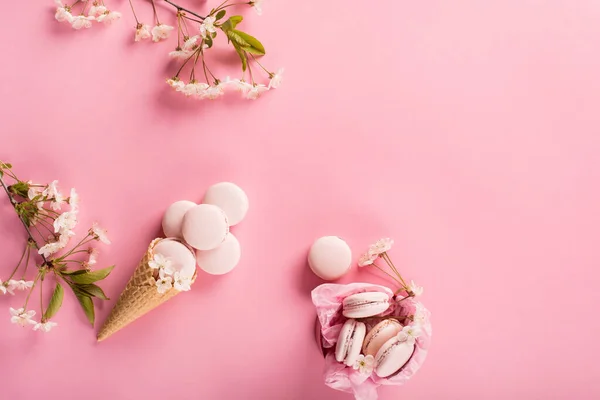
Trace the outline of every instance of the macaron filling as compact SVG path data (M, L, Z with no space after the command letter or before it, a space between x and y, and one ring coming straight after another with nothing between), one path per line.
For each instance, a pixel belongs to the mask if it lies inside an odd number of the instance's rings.
M387 328L390 324L396 324L400 326L402 325L396 320L394 319L388 319L390 320L385 320L383 324L381 324L379 328L371 334L369 338L364 342L363 349L364 349L368 348L371 343L380 335L383 330Z
M406 342L397 340L393 343L379 355L376 360L376 365L377 365L381 364L386 357L393 351L396 346L406 343ZM411 355L402 366L401 366L392 374L388 376L390 376L398 372L409 362L412 357L412 354L414 354L414 348L413 346L413 351Z

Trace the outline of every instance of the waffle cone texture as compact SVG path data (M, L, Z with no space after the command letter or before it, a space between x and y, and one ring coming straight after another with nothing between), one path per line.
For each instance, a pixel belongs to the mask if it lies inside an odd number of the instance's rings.
M153 258L154 254L153 251L154 247L161 239L159 238L152 241L125 288L104 324L97 335L98 342L103 341L115 333L147 313L180 293L180 291L172 288L163 294L158 293L153 270L149 267L149 263Z

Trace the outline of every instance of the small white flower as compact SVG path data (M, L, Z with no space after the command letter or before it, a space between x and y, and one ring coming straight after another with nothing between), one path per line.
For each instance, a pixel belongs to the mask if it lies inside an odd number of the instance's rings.
M186 276L182 276L179 272L175 272L174 277L174 288L179 291L189 291L191 288L191 278Z
M35 331L39 330L43 332L48 332L54 327L58 325L57 323L50 321L46 321L48 322L40 323L36 323L33 329Z
M262 84L254 84L248 91L244 93L244 98L248 99L255 100L263 93L269 90L269 89L266 85Z
M398 333L397 337L399 341L407 341L408 343L413 344L417 338L421 335L422 331L420 326L418 325L408 325L403 328L401 332Z
M154 254L153 259L148 262L148 266L152 269L163 270L168 271L172 271L172 264L171 260L164 256L165 255L160 254L156 253L158 254ZM172 272L170 274L165 272L167 276L168 275L172 275Z
M152 40L155 42L166 39L174 28L174 27L167 25L164 24L160 24L155 26L152 28Z
M98 249L94 248L90 248L88 251L89 257L87 263L88 266L92 266L96 264L97 262L98 257L99 253Z
M172 277L168 276L158 279L156 283L158 293L163 294L172 288Z
M65 245L59 241L60 242L54 242L48 243L40 248L38 252L38 254L40 254L47 258L48 257L53 254L64 248Z
M103 14L107 11L107 8L103 5L100 4L96 2L94 2L92 6L90 8L88 12L88 16L98 17Z
M54 2L57 4L57 9L55 15L55 19L59 22L65 22L65 21L70 23L72 22L74 18L70 11L69 7L64 5L59 1Z
M28 194L28 198L29 200L33 200L34 198L42 193L42 189L38 186L34 184L30 181L26 182L29 184Z
M54 180L43 189L42 194L46 199L46 200L50 200L54 198L59 192L58 185L58 181Z
M8 282L2 282L2 280L0 280L0 293L3 294L10 293L8 294L14 295L13 288L14 287L10 286L10 281Z
M36 312L32 310L28 311L25 311L24 308L14 309L11 306L10 310L11 316L11 322L19 325L24 327L29 324L36 324L36 322L31 319L35 316Z
M200 38L199 34L194 36L190 37L185 41L183 46L183 50L189 51L193 51L194 50L198 47L197 43Z
M139 24L136 28L135 39L136 42L147 39L151 37L152 37L151 28L149 25L145 24Z
M417 303L416 306L415 313L413 316L413 320L416 325L422 325L426 323L428 317L424 307L421 303Z
M54 197L50 204L51 208L55 211L60 211L62 206L65 202L65 199L61 192L57 192Z
M213 100L223 95L224 93L224 86L221 82L217 85L213 86L209 86L204 92L203 97L206 98Z
M383 238L379 240L374 244L370 246L369 251L372 254L378 256L390 250L394 242L392 239L388 238Z
M365 355L361 354L353 366L353 369L358 370L362 374L370 375L374 368L375 360L372 355L363 356Z
M70 236L74 236L74 232L71 230L76 226L77 222L77 214L71 211L68 211L61 214L55 219L53 224L55 233L64 233Z
M223 84L229 86L230 86L234 88L234 90L244 93L248 92L253 86L249 83L239 79L230 79L228 76L224 79Z
M424 288L420 286L416 285L416 284L412 279L411 282L409 286L409 290L416 298L416 296L420 296L423 294Z
M262 4L263 0L252 0L248 3L255 9L256 12L259 16L262 15Z
M202 37L205 38L207 37L207 33L212 33L216 32L216 28L214 26L214 22L216 21L216 17L212 16L209 16L204 19L200 26L200 32Z
M74 188L72 188L70 192L70 195L68 201L69 204L71 209L71 212L75 213L78 212L79 202L79 196Z
M270 76L270 81L268 86L270 90L272 88L277 88L281 85L283 78L282 76L284 71L284 68L280 68L278 71Z
M107 245L111 244L110 240L109 240L107 235L107 231L99 226L95 221L92 226L91 232L94 237L101 242L107 244Z
M18 280L12 280L12 279L8 281L9 289L10 293L10 289L15 290L20 290L24 291L29 289L33 287L34 282L32 281Z
M97 19L98 22L102 22L108 25L109 25L114 21L121 18L121 13L116 11L106 10L105 12L100 15Z
M175 77L167 80L167 82L169 85L170 86L178 91L180 91L184 88L186 84L177 77Z
M74 17L72 21L71 22L72 28L77 30L84 29L82 28L88 29L92 27L92 23L95 19L95 17L89 16L80 15L75 17Z
M206 89L210 86L209 85L205 83L193 81L184 86L181 90L182 93L187 96L193 96L198 98L202 98Z
M193 54L191 51L177 47L175 50L169 53L169 56L176 59L180 59L184 60L188 58Z
M360 257L358 261L358 267L362 267L373 264L377 257L369 252L367 252L360 256Z

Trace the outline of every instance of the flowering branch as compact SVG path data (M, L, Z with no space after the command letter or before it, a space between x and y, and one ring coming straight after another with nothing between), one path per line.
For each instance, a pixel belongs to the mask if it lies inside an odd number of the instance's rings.
M410 284L407 284L392 261L388 253L394 242L392 239L384 238L379 240L374 244L370 246L369 250L360 257L358 263L359 267L363 267L371 265L392 278L399 287L395 294L405 292L406 296L403 300L407 298L420 296L423 292L423 287L417 286L412 280ZM376 264L377 259L382 259L391 271L391 273L387 271L382 267Z
M0 182L28 235L27 243L18 263L9 277L5 281L0 280L0 294L14 294L15 290L29 291L22 308L16 309L11 308L11 322L24 326L34 325L33 329L48 332L57 324L50 320L58 311L62 305L64 290L59 281L60 279L71 288L92 325L95 317L92 297L108 299L101 288L94 283L107 277L114 267L94 271L90 268L97 263L97 249L83 247L94 241L110 244L105 231L94 224L85 237L76 245L69 250L59 254L67 247L71 237L75 235L74 229L77 223L77 215L79 211L79 197L73 188L67 198L59 190L57 180L45 185L22 181L13 173L11 164L0 161ZM47 273L55 274L56 283L50 302L44 311L42 289ZM32 293L39 282L40 290L40 312L42 316L39 323L33 320L37 311L27 309ZM36 278L32 281L25 281L26 271L32 259L37 268ZM79 253L88 253L88 260L82 261L71 257ZM22 266L24 274L19 281L12 278ZM31 251L32 247L43 262L37 265ZM66 204L70 205L70 211L59 212ZM9 186L3 177L11 178L14 182ZM71 264L78 264L77 270L68 269Z
M246 5L252 7L258 15L262 14L262 0L255 0L233 3L229 0L225 1L205 15L183 7L170 0L163 0L169 5L175 8L175 14L177 25L177 47L169 53L170 57L180 60L182 63L176 74L167 80L168 85L187 96L199 99L215 99L223 96L228 88L241 92L244 98L254 100L267 91L278 88L282 84L283 67L276 72L268 70L256 57L266 55L266 49L258 39L236 28L244 20L240 14L227 17L227 8L237 5ZM77 0L71 5L65 4L60 0L55 0L57 7L55 18L60 22L69 22L74 29L90 28L93 21L102 22L111 22L122 16L117 12L108 10L103 0ZM243 76L237 79L226 77L221 79L214 75L205 60L205 52L212 48L220 31L225 36L239 57ZM136 22L134 39L136 42L152 38L153 43L167 40L175 27L160 22L155 0L150 0L155 22L153 27L140 21L137 16L133 0L128 0ZM264 72L269 80L268 84L257 82L255 73L252 69L252 64L256 64L259 68L258 72ZM201 63L204 81L196 78L196 67ZM186 84L182 75L185 66L191 69ZM246 81L246 70L249 74Z

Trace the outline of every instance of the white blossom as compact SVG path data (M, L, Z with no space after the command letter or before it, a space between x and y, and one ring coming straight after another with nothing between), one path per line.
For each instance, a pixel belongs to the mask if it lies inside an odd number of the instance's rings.
M101 242L107 244L111 244L110 240L109 240L107 235L107 231L99 226L98 224L94 222L92 226L91 232L94 237Z
M259 16L262 15L262 4L263 0L252 0L248 3L255 9L256 12Z
M172 288L172 283L173 279L169 276L166 276L156 281L156 284L158 293L163 294L167 292L168 290Z
M174 28L174 27L168 25L162 24L160 24L153 27L151 32L152 34L152 40L155 42L166 39Z
M255 100L263 93L269 90L269 89L266 85L262 84L254 84L249 90L244 93L244 98L248 99Z
M136 28L135 39L133 39L137 42L143 40L148 39L152 37L151 28L149 25L145 24L139 24Z
M216 17L212 16L207 16L203 21L200 26L200 32L202 36L202 37L206 38L208 33L214 33L216 32L216 28L214 26L214 22L216 21Z
M11 318L11 322L19 325L24 327L30 324L36 324L36 321L32 320L36 313L35 311L31 310L26 312L24 308L16 309L10 307Z
M97 18L97 22L102 22L108 25L112 23L114 21L121 18L121 13L116 11L107 10Z
M281 85L283 78L282 76L284 71L284 68L280 68L276 73L272 74L270 78L271 78L268 86L269 89L273 88L277 88Z
M40 323L36 323L33 329L35 331L39 330L43 332L48 332L54 327L58 325L57 323L51 321L47 321L47 322Z
M189 291L191 288L191 277L181 275L180 272L175 272L174 277L174 288L179 291Z
M77 30L84 29L82 28L88 29L92 27L92 23L95 19L95 17L89 16L79 15L75 17L74 17L72 21L71 22L72 27Z

